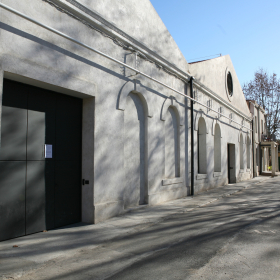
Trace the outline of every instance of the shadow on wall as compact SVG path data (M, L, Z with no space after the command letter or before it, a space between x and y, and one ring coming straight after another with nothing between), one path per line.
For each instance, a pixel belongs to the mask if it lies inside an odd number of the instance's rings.
M171 178L180 177L180 128L179 121L180 123L178 112L177 114L177 109L170 106L168 109L166 116L165 125L165 178Z
M222 150L221 141L221 132L220 127L218 123L217 122L215 126L214 137L214 172L221 172L221 148ZM223 153L226 154L226 151Z
M142 102L138 95L134 93L130 93L127 98L126 107L124 114L124 159L125 181L125 187L123 191L124 208L147 203L147 134L147 115Z
M4 23L0 22L0 28L9 32L38 44L29 50L30 57L35 57L41 54L43 50L48 52L48 59L54 62L59 63L61 60L61 54L69 57L100 70L107 73L120 78L124 80L129 81L130 80L123 75L109 69L101 65L89 60L82 56L55 45L55 44L51 43L26 32L20 30ZM71 79L71 76L75 75L80 69L73 68L69 69L68 67L67 71L67 75L66 79ZM41 49L46 46L47 50ZM77 28L76 32L79 33L79 29ZM98 36L98 33L95 33L94 36ZM77 44L75 48L80 48ZM112 45L112 48L116 46Z
M137 182L139 189L139 195L138 204L147 203L148 183L147 169L148 157L147 133L148 125L145 109L143 102L140 97L135 94L131 94L128 99L134 103L128 101L134 120L130 119L126 113L124 113L126 119L125 126L125 133L133 139L133 144L137 143L134 147L133 157L129 158L127 155L124 165L126 174L139 174L139 179L134 176L125 175L126 184L131 185ZM0 28L35 43L28 51L27 57L40 57L42 53L47 54L49 60L57 64L66 56L102 71L110 75L121 79L124 81L129 81L129 79L118 73L89 60L82 56L62 48L28 33L3 23L0 23ZM179 124L178 115L177 118L177 124L174 124L174 113L171 107L169 112L172 117L172 126L168 127L173 130L174 139L166 139L170 141L169 145L174 152L170 155L171 161L168 167L173 172L166 176L180 176L180 136L183 132L178 128ZM105 172L111 168L110 174L118 174L113 181L123 181L122 172L117 172L120 167L119 163L112 167L112 158L117 157L119 151L114 151L115 154L109 155L105 152L99 157L95 163L98 167L95 174L97 181L99 176L111 176ZM125 194L129 192L123 190L121 196L117 190L112 190L111 184L111 179L108 179L109 183L107 188L104 192L104 197L114 197L117 199L123 199ZM161 141L160 137L154 136L151 145L153 148L149 150L149 161L152 161L152 157L156 154ZM68 68L64 81L71 80L72 76L77 75L82 68ZM158 71L157 67L152 67L152 72L159 78L165 78L167 74L162 71ZM136 136L130 133L130 126L137 130L139 140L132 138ZM75 28L67 31L66 33L73 34L79 33L79 26ZM97 101L101 104L104 102L114 102L102 97ZM78 45L70 48L80 53L83 52ZM126 142L125 153L129 153L129 149L132 149L132 146ZM149 88L146 88L151 92L155 93L160 96L165 97L164 95ZM130 188L131 195L128 197L134 197L135 190ZM107 49L112 49L116 46L112 42ZM134 204L136 200L128 201L128 205ZM111 92L104 90L104 97ZM93 31L95 37L101 36ZM135 120L135 112L137 112L137 123ZM134 165L138 160L139 166ZM139 155L137 159L136 156L139 150ZM113 134L114 135L119 134L119 131ZM130 161L131 159L131 165L127 164ZM103 139L105 141L111 141L111 139L107 140Z
M207 150L206 133L207 135L206 127L206 123L203 117L200 117L198 122L197 139L198 160L198 173L201 174L207 174Z

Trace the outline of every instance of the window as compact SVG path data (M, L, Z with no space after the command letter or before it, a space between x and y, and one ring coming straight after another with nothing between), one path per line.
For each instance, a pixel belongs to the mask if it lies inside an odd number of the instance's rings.
M229 96L231 96L232 98L233 92L233 84L232 77L230 72L228 72L227 75L227 87Z
M225 74L225 90L228 98L231 103L233 96L233 92L234 88L233 81L231 73L228 69L227 67Z

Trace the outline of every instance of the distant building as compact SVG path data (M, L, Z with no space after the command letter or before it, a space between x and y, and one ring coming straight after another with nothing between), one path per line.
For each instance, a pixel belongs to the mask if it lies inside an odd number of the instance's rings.
M275 139L270 139L267 134L266 119L266 114L264 109L253 100L247 100L247 104L249 108L253 122L254 133L253 134L253 150L254 152L253 156L254 169L254 177L271 172L275 175L275 171L279 171L278 157L277 152L278 154L278 145L275 141Z

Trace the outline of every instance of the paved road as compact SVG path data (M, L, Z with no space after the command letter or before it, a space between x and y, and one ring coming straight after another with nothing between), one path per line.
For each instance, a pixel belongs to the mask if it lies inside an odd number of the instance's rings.
M228 186L210 191L192 198L181 199L156 207L140 208L125 215L98 225L81 225L34 235L3 242L0 246L0 274L3 279L112 279L117 280L150 279L154 280L163 279L280 279L280 176L273 178L256 178L252 181ZM11 244L16 244L20 247L13 248Z

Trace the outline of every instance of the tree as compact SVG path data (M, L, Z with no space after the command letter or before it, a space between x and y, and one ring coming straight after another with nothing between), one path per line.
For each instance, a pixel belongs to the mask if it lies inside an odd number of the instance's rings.
M279 110L280 108L280 79L278 79L276 74L269 75L266 71L261 68L255 72L253 80L243 85L243 91L245 95L246 99L254 100L260 105L264 108L267 114L266 118L267 136L271 139L272 135L279 136L280 114Z

